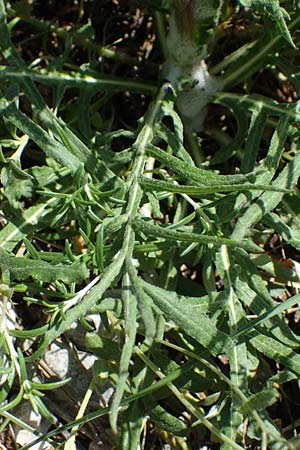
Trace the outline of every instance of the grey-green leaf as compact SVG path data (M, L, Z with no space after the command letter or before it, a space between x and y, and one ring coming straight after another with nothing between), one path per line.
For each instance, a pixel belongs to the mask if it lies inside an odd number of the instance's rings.
M53 265L41 260L32 260L27 258L14 256L9 254L0 248L0 265L2 269L9 271L11 279L16 280L24 280L31 277L43 282L53 282L59 280L67 283L71 283L77 281L82 280L88 277L89 272L85 264L81 263L75 263L69 266L68 265L60 264Z
M145 282L141 282L143 287L147 293L153 300L156 306L159 307L167 319L172 321L186 333L195 339L213 355L217 355L225 351L231 341L229 336L222 332L217 327L206 315L199 312L199 306L201 309L201 298L198 299L196 304L195 300L188 297L179 296L174 292L163 289Z

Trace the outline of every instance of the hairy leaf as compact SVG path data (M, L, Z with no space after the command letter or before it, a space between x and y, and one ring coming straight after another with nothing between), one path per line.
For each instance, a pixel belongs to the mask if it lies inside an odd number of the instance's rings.
M12 256L0 248L0 265L2 269L8 271L12 280L24 280L30 277L45 282L53 282L59 280L69 283L82 280L88 277L89 272L85 264L81 263L75 263L69 266L61 264L53 265L41 260L32 260L27 258Z
M286 23L286 20L290 20L289 14L287 12L284 8L280 6L280 0L239 0L242 5L250 8L254 11L256 11L276 22L278 26L281 33L288 42L294 47L296 47L292 40L289 30Z

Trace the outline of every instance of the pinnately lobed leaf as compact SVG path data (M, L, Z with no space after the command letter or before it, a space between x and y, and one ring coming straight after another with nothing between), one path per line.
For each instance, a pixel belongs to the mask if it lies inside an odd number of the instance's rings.
M25 280L30 277L43 282L53 282L59 280L68 283L82 280L88 278L89 272L85 264L81 263L76 263L69 265L58 264L54 265L41 260L32 260L27 258L14 256L1 249L0 250L0 265L3 270L8 271L12 280Z
M73 322L84 321L88 313L101 314L103 327L87 336L88 350L100 359L94 367L93 381L111 383L115 393L110 407L87 415L69 427L85 424L94 418L108 413L115 436L110 443L123 450L137 450L142 444L142 433L155 425L163 446L166 431L175 446L201 445L214 434L221 450L241 449L242 438L250 446L274 450L289 449L279 428L268 415L268 407L277 401L278 389L273 380L283 383L300 375L299 340L282 317L299 299L293 296L295 278L281 279L276 269L271 273L258 259L266 256L272 265L272 249L267 256L266 249L277 235L283 250L287 242L299 250L299 214L297 185L299 178L298 132L299 108L296 103L249 94L249 85L256 93L257 75L265 77L265 67L275 75L278 86L287 87L279 68L291 83L299 84L297 68L293 68L291 48L284 54L286 41L293 45L291 35L299 21L289 1L283 3L293 18L292 26L287 27L288 15L278 0L243 0L234 3L217 0L179 0L160 2L160 8L171 5L169 35L163 40L167 51L166 66L168 85L163 85L138 127L132 131L123 130L122 109L116 108L113 125L102 119L111 110L110 93L126 89L151 94L156 92L156 86L135 80L119 80L95 75L91 61L77 68L69 65L77 45L97 50L91 34L70 30L70 41L61 57L62 66L56 71L49 53L49 68L22 59L21 54L28 55L22 40L18 54L9 38L19 23L29 19L22 14L22 1L12 10L9 2L0 1L0 45L5 66L0 67L0 77L4 85L0 107L3 117L2 128L7 128L3 142L2 174L5 220L0 235L0 267L11 291L25 292L24 301L33 301L49 310L50 321L43 328L10 331L7 359L11 360L15 337L22 339L42 337L26 361L42 357L48 345L70 329ZM229 119L203 122L207 103L213 100L236 117L237 128ZM37 25L47 33L59 32L59 47L66 37L63 29L38 19L31 26ZM239 33L233 47L230 38L237 11L241 21L245 12L245 32ZM35 83L46 84L55 101L48 107ZM21 133L27 148L16 166L11 153L18 147ZM228 384L203 362L205 357L211 367L222 367L228 375ZM14 381L15 366L10 368L7 392L20 381ZM190 133L212 123L205 138ZM56 311L47 299L49 289L41 283L51 283ZM162 341L181 343L181 349L174 345L162 351ZM78 93L66 103L64 87ZM204 352L202 362L190 352L191 347ZM17 249L27 251L22 258L8 252ZM68 288L74 297L57 308L60 300L70 296ZM86 286L80 290L72 283L86 281ZM273 379L278 364L286 368ZM47 245L47 252L38 251L41 242ZM159 2L146 1L152 11ZM5 3L9 9L9 27L6 22ZM83 237L84 242L77 246L74 237ZM79 106L79 113L74 116L73 103ZM113 53L118 65L118 51L103 50ZM249 428L242 428L249 416ZM213 106L208 119L214 118ZM65 245L65 252L55 251ZM152 16L159 22L159 13ZM220 24L221 11L225 20Z
M189 297L180 297L175 293L149 284L143 281L142 286L158 308L162 311L165 317L173 322L190 336L197 340L200 344L212 354L217 355L223 352L230 343L230 337L221 331L217 329L216 325L204 314L200 312L197 304L193 298L190 302ZM201 307L201 297L198 301Z
M288 28L285 20L290 20L289 14L287 12L284 8L280 6L280 0L238 0L242 5L247 7L251 9L255 12L256 11L276 22L281 33L285 39L289 42L291 46L295 48L295 44L293 42Z

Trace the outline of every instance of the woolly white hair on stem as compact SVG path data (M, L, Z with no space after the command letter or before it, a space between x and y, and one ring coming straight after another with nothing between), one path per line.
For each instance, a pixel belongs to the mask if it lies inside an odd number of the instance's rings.
M167 39L167 48L168 52L167 67L167 79L175 86L179 84L180 80L186 80L190 87L185 88L178 93L176 105L187 127L195 131L201 131L206 111L206 106L212 99L215 94L222 86L220 81L210 75L204 59L207 55L207 42L205 42L206 34L212 31L218 22L223 0L174 0L174 9L170 19L170 27Z

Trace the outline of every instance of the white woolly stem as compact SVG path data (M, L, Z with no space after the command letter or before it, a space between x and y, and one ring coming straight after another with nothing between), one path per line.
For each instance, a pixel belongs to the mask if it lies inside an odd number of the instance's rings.
M176 102L176 105L184 121L187 128L194 131L201 131L206 112L205 107L222 87L221 82L219 81L210 74L204 59L207 55L207 42L201 45L197 42L198 30L201 30L201 25L209 20L213 29L219 19L222 4L224 0L175 0L175 8L170 20L170 28L167 40L168 59L167 60L167 79L176 87L180 86L180 81L184 80L190 85L179 92ZM187 29L189 23L191 28Z

